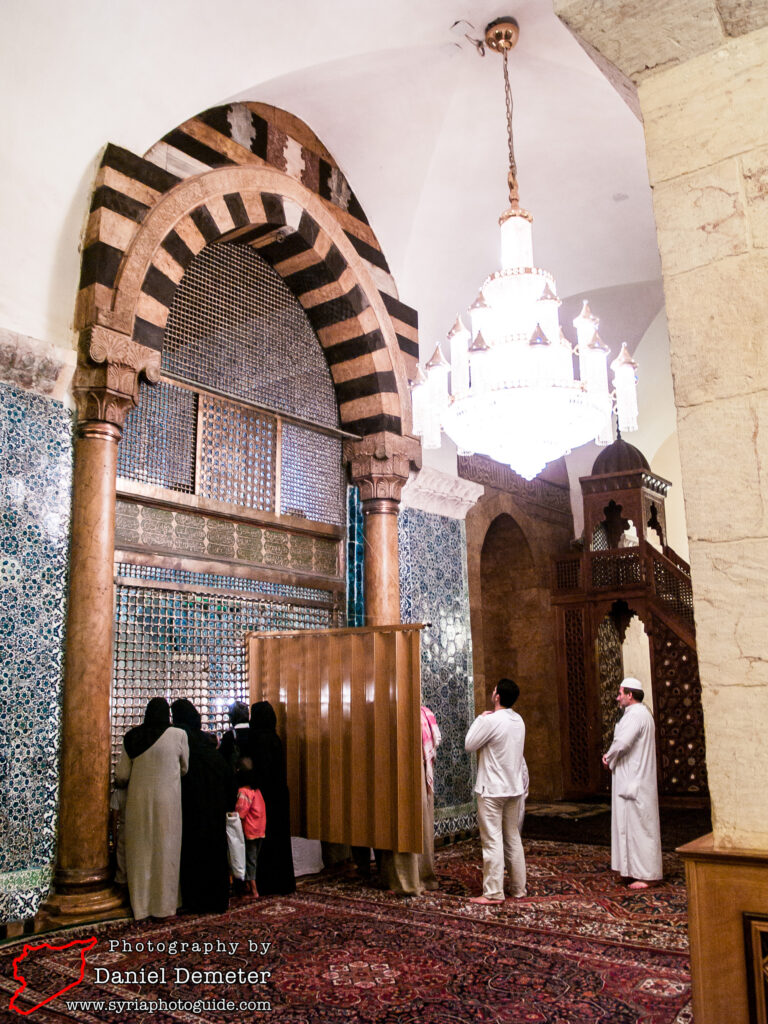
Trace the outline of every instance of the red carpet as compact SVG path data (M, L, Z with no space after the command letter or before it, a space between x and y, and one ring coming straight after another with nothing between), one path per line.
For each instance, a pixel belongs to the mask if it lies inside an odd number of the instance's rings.
M606 848L531 841L525 843L529 875L528 898L491 908L469 904L466 896L480 893L480 860L477 842L459 844L438 852L441 891L418 899L403 899L358 882L354 872L304 882L295 895L249 903L237 900L228 915L180 917L167 924L123 922L27 939L29 945L99 935L95 949L88 953L84 982L31 1013L27 1020L47 1024L81 1021L236 1024L261 1018L275 1024L466 1024L687 1024L691 1022L684 891L678 860L669 855L664 885L637 895L615 885ZM81 954L71 950L30 953L19 968L28 984L14 1005L29 1008L78 978ZM24 948L19 944L0 949L1 1020L22 1020L8 1005L19 984L13 977L13 960ZM140 942L167 945L158 951L137 948Z

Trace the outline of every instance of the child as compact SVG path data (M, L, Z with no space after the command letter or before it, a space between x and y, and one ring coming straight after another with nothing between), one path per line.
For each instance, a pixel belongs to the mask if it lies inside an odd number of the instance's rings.
M235 808L242 821L246 847L246 882L248 891L253 898L258 897L256 875L258 855L266 827L266 813L264 801L256 783L251 758L244 757L239 761L237 774L238 794Z

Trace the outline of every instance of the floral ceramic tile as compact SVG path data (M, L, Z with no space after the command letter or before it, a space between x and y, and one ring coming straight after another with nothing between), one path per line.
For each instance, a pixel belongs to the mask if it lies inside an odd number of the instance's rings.
M72 473L72 416L58 403L16 388L0 384L0 589L3 593L0 616L0 866L0 923L31 917L47 893L55 851L61 687Z

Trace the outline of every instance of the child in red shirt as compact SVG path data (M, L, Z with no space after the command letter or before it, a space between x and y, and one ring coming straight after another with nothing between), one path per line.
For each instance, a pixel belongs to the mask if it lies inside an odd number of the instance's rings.
M266 813L264 801L255 781L252 760L246 757L240 760L237 773L238 795L235 809L242 820L246 849L246 883L251 897L259 897L256 880L258 856L266 828Z

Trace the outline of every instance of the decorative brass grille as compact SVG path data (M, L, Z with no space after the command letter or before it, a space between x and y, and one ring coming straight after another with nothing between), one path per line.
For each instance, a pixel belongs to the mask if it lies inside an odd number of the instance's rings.
M329 608L335 599L332 591L316 588L304 587L264 580L235 576L224 576L218 573L169 568L155 565L127 563L116 563L115 574L119 582L129 582L133 579L171 583L178 589L185 588L199 590L204 587L205 593L210 588L221 594L243 591L265 596L294 599L303 604L319 603ZM334 620L339 618L340 613L334 604ZM343 623L334 621L337 626Z
M565 643L568 698L568 716L569 762L571 781L574 788L589 790L591 777L588 732L586 681L584 662L584 633L583 614L580 609L565 609Z
M206 497L263 511L272 511L274 507L275 489L276 421L273 417L212 396L202 395L201 400L200 454L200 493Z
M113 755L117 757L126 730L139 723L151 696L187 697L200 709L205 729L218 730L224 726L226 708L233 699L248 699L243 639L246 632L340 627L343 556L340 530L314 529L302 524L276 522L281 514L344 527L344 491L336 396L328 365L305 312L282 280L248 245L209 244L189 265L175 294L165 333L161 383L140 385L139 406L128 418L117 458L120 478L176 492L174 496L125 485L116 509L116 542L124 560L117 565L112 723ZM302 574L312 577L312 587L298 586Z
M284 422L282 426L281 443L281 513L341 525L345 523L344 487L341 475L341 440L313 431L292 423Z
M175 294L166 325L162 366L165 373L254 404L273 408L327 426L338 426L338 409L331 375L321 347L304 310L278 273L249 246L240 242L208 245L191 261Z
M195 493L195 439L197 427L197 394L164 381L156 385L140 384L139 406L128 415L118 449L117 476L163 487L173 491L190 494Z
M332 433L338 426L338 412L333 382L321 346L304 311L278 274L249 247L232 243L207 246L189 265L175 294L166 329L162 364L164 376L159 385L140 384L139 407L128 416L118 455L118 477L186 494L193 494L249 508L344 526L345 514L340 438ZM303 425L290 420L300 416Z
M112 701L112 725L113 761L118 757L126 730L140 723L150 697L163 696L170 702L182 696L192 701L201 713L205 730L220 731L226 726L226 709L233 699L247 700L248 688L243 636L251 630L328 629L337 624L333 606L303 605L276 600L229 595L202 588L196 593L123 583L116 586L116 604ZM244 582L235 578L216 577L219 587L235 587Z

